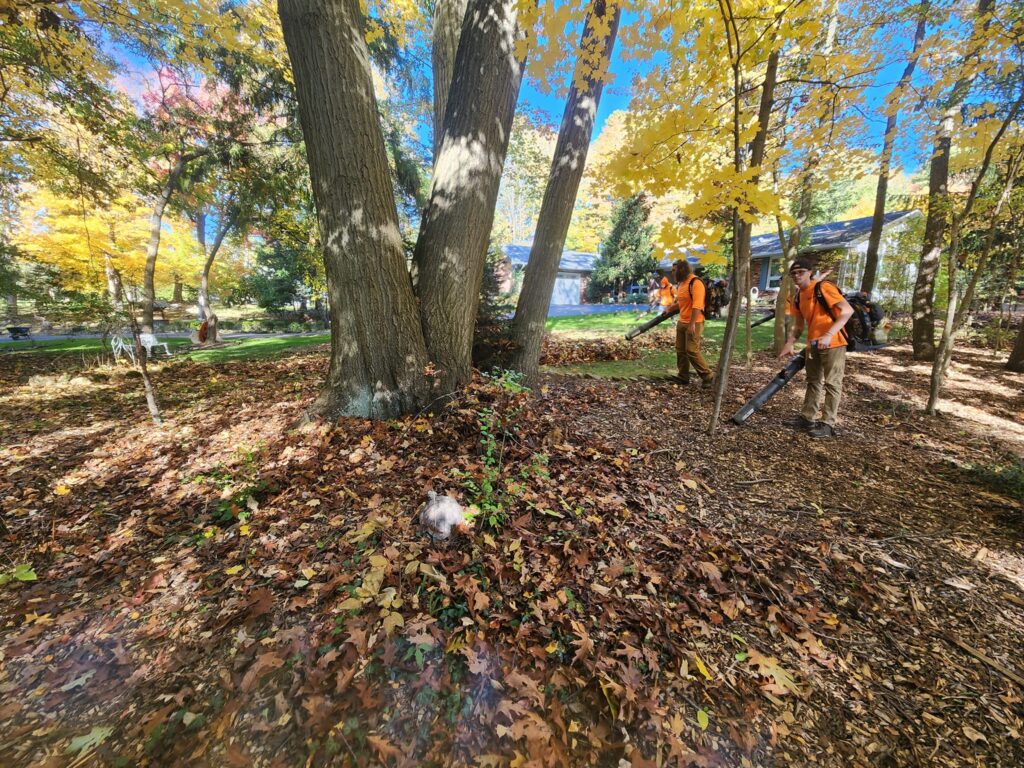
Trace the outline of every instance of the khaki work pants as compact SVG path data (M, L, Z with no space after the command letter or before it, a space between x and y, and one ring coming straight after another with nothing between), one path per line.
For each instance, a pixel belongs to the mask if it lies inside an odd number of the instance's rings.
M808 421L816 421L820 409L822 422L834 427L836 423L840 400L845 366L846 345L821 351L814 348L808 348L806 362L807 386L801 414ZM822 396L824 392L824 403L822 408Z
M689 369L691 364L702 379L707 379L713 375L701 352L701 340L704 324L698 321L695 325L695 336L691 337L687 331L688 323L678 322L676 328L676 339L675 346L677 358L677 373L679 378L685 380L689 378Z

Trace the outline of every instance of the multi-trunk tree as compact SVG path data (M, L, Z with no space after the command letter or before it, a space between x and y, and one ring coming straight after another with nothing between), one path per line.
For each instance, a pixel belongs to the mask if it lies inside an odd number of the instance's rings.
M468 4L455 62L430 193L415 251L419 282L415 296L402 245L364 33L364 20L358 0L279 0L279 12L294 76L325 262L332 317L332 353L327 385L316 407L326 416L355 415L386 418L420 409L433 397L427 362L433 363L440 395L452 391L470 379L473 327L497 192L523 67L522 33L518 21L518 3L511 0L471 0Z

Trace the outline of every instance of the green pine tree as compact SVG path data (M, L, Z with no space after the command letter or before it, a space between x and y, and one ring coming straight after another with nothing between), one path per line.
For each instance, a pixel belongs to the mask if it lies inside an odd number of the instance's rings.
M657 269L657 261L654 257L651 239L653 227L647 223L651 207L645 195L641 193L621 202L613 213L611 230L603 244L599 259L592 274L588 289L592 299L598 299L601 294L623 290L633 282L645 283L648 276Z

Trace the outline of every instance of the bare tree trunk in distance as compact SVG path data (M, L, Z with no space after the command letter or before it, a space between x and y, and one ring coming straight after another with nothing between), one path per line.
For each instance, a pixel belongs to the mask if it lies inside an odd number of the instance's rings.
M433 100L433 157L435 161L439 154L443 133L445 111L453 76L454 65L467 6L468 0L436 0L433 19L432 64L434 89Z
M869 294L873 291L877 273L878 255L885 215L887 190L898 120L898 111L895 106L910 83L918 58L917 53L925 37L929 2L926 0L921 6L919 19L915 31L912 48L908 61L899 81L890 94L889 114L887 118L883 141L875 201L863 275L860 288L862 292Z
M196 225L196 234L197 240L205 256L204 266L201 274L197 302L198 317L201 322L205 321L208 325L204 343L211 344L218 342L218 318L211 308L209 298L209 279L213 264L226 236L235 223L236 219L234 214L226 212L226 218L222 221L211 246L208 250L206 240L206 214L202 212L197 216Z
M749 270L752 225L739 221L738 213L734 213L734 225L733 310L729 312L715 377L713 406L709 427L709 434L713 435L716 431L723 401L728 384L728 375L732 349L735 340L739 317L740 277L745 281ZM773 104L779 61L779 49L773 48L768 58L760 96L758 116L758 129L750 145L750 158L749 167L758 169L752 180L756 184L760 175L760 168L763 162ZM739 133L738 115L740 94L738 62L734 69L734 162L739 170L740 161L738 141ZM745 285L742 289L749 295L749 287Z
M430 358L439 369L441 387L446 394L470 381L472 341L489 237L523 69L514 50L520 34L517 19L517 0L470 0L455 62L454 75L445 114L443 139L435 164L428 205L424 213L414 255L423 332Z
M18 298L16 293L12 293L6 294L5 298L8 315L12 320L17 318L19 314Z
M1024 315L1019 322L1019 328L1014 345L1006 365L1007 370L1018 372L1024 372Z
M278 10L293 71L300 116L307 152L324 258L332 324L331 357L326 385L314 408L325 417L353 416L386 419L417 411L429 401L429 387L425 372L427 361L421 327L405 259L375 95L359 0L278 0Z
M146 253L143 287L143 313L142 332L153 333L154 326L153 321L155 294L155 269L160 243L163 216L170 199L177 187L184 169L187 158L183 156L176 161L163 185L150 216L150 230Z
M954 86L944 106L944 110L938 129L930 162L928 208L922 247L912 300L912 342L914 359L931 361L935 356L934 299L935 282L940 266L940 258L949 221L950 202L948 188L950 157L955 119L975 77L973 73L961 77ZM979 0L977 14L982 20L982 31L987 30L991 19L989 15L995 0ZM977 47L964 58L966 63L977 57L979 52Z
M997 230L999 216L1013 189L1021 156L1020 151L1008 162L1003 190L993 210L983 248L965 297L966 303L962 310L958 310L958 303L961 297L957 285L957 274L959 270L959 249L962 226L971 214L984 178L990 166L995 149L1024 103L1024 89L989 144L982 163L974 179L963 209L953 218L947 258L948 284L947 288L948 304L940 343L933 362L926 414L935 415L942 388L951 358L956 334L966 318L965 310L969 310L978 277L988 261Z
M177 304L183 303L183 282L176 276L174 280L173 288L172 303Z
M132 301L128 301L125 308L133 341L135 361L142 378L147 407L154 425L162 425L162 419L156 399L155 390L148 372L146 352L141 343L141 331L136 318L136 307ZM119 296L125 296L120 273L112 267L107 277L114 282L114 293Z
M563 115L553 159L512 327L512 338L517 346L510 366L530 379L537 374L545 322L560 260L583 172L608 66L618 30L621 8L617 0L594 0L584 26L577 69ZM591 73L583 90L576 86L576 77L581 69ZM608 31L599 39L595 28Z

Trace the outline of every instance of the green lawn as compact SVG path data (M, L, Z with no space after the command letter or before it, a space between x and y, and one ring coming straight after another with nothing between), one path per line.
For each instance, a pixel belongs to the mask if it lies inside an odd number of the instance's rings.
M630 329L656 316L657 313L646 313L647 305L642 305L643 311L637 312L629 311L566 317L548 318L546 322L546 329L551 332L574 337L591 338L609 335L623 336Z
M546 371L563 374L583 374L611 378L652 377L665 377L676 374L675 352L671 342L666 342L665 349L647 351L637 360L598 362L589 364L545 367ZM703 338L703 346L707 362L713 367L717 362L725 325L725 320L713 320L706 323ZM768 322L752 330L753 351L760 351L770 348L773 340L773 327ZM738 337L734 357L734 361L747 353L742 325L738 330ZM606 317L621 317L627 313L616 313L612 315L598 315L575 318L559 318L555 319L588 320ZM596 331L592 331L593 335L602 335ZM636 324L635 320L626 329Z
M269 357L289 349L319 344L330 343L330 334L326 333L309 336L292 335L276 337L257 337L245 339L227 346L196 350L183 356L198 362L215 363L228 362L237 360Z
M328 343L330 339L329 333L310 336L291 335L275 337L254 337L234 341L228 340L225 346L178 353L175 358L212 363L267 357L292 348ZM0 352L13 347L11 354L34 353L52 353L94 355L110 351L109 342L104 347L102 339L83 339L47 341L21 341L0 347ZM190 343L188 338L178 337L163 337L172 350L186 346Z

